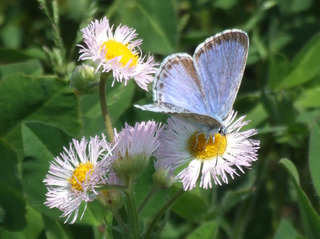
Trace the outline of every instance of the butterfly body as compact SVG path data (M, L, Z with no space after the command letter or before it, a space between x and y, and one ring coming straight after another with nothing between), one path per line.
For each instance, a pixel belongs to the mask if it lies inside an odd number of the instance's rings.
M196 49L193 57L185 53L172 54L163 61L156 75L153 87L153 97L154 103L142 106L135 106L141 109L156 112L160 112L172 115L198 123L211 130L217 129L217 131L224 128L223 122L232 110L233 104L240 86L247 58L249 43L248 37L245 32L238 30L227 30L209 38L199 45Z

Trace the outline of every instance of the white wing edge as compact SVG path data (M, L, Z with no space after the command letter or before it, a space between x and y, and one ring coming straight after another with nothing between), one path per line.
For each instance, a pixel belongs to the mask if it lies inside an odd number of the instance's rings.
M202 47L210 41L212 41L212 39L220 37L220 36L225 34L228 33L233 32L244 33L242 34L246 35L247 39L249 39L248 35L247 34L247 33L242 30L238 29L228 29L223 31L219 33L218 33L213 36L207 38L205 41L198 45L194 52L193 56L193 60L195 55L199 50L199 49L204 48ZM249 48L249 40L248 42L248 50ZM248 52L247 53L248 55Z

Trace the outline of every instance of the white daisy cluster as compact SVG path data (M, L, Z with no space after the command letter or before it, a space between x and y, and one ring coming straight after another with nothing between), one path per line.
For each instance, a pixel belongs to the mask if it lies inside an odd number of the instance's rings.
M153 121L136 123L134 127L126 125L124 129L116 134L115 141L111 144L107 142L103 134L101 140L97 135L88 141L84 138L79 141L74 139L70 145L69 149L65 148L63 152L50 163L49 171L44 181L48 191L46 195L47 198L45 204L50 208L57 208L64 212L60 217L66 217L66 223L72 216L71 223L75 222L78 216L81 203L85 201L85 208L80 218L82 218L88 202L95 200L99 194L99 189L107 185L123 185L124 171L128 172L137 170L141 171L142 167L134 167L134 165L147 165L152 154L159 145L159 135L162 129L158 124ZM114 172L118 169L123 173L118 174ZM122 171L118 168L119 164L123 167Z

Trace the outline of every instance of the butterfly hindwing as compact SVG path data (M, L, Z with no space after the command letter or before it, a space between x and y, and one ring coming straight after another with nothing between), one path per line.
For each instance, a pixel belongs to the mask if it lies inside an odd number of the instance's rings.
M143 110L155 112L168 114L187 120L199 123L200 124L208 126L211 128L219 128L222 126L220 122L210 116L202 114L194 113L179 107L173 105L161 103L157 103L159 104L151 104L140 106L141 105L136 105L134 106Z

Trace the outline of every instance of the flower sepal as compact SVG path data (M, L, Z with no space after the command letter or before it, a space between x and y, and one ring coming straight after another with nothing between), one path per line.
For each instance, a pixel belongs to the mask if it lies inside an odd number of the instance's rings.
M156 188L163 189L165 189L170 188L175 181L175 177L170 175L170 173L169 169L161 168L160 168L156 170L152 176L153 181Z
M97 92L99 83L100 73L96 74L95 69L94 67L84 64L83 64L79 66L76 66L72 74L71 78L70 87L74 88L78 94L91 94Z
M140 154L134 155L132 156L120 157L113 161L112 166L112 167L118 176L120 178L124 181L127 186L127 182L131 179L135 180L139 175L145 171L148 166L149 162L149 157L142 153Z

